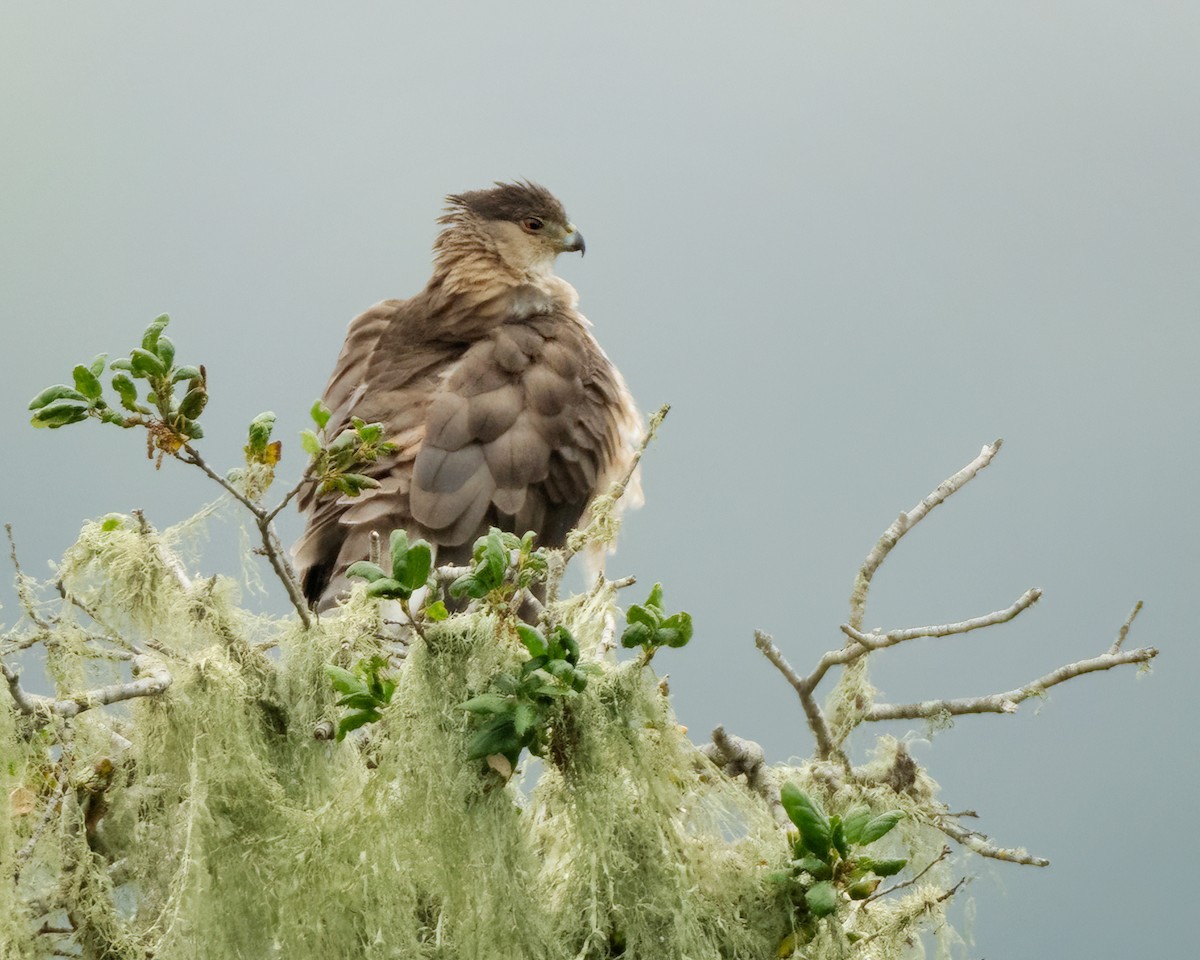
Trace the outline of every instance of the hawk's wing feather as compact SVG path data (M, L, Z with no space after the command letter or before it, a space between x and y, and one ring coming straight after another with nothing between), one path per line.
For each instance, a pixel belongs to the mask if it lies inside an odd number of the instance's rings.
M331 409L330 436L349 425L351 416L382 422L398 450L361 469L381 484L355 498L305 498L311 519L296 554L307 597L331 602L347 565L368 555L372 530L384 536L397 527L435 543L440 563L466 560L473 541L493 524L519 532L538 529L543 545L558 545L623 458L636 413L622 381L572 306L529 284L471 305L472 317L453 315L465 307L460 301L425 296L380 304L353 322L324 399ZM458 334L453 340L438 339L447 330Z

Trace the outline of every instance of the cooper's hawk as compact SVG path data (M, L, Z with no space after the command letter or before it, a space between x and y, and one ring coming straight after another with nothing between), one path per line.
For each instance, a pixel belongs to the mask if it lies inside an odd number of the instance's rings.
M294 554L306 597L321 608L332 606L347 586L345 569L368 555L372 530L384 537L399 527L436 545L438 563L466 561L474 540L493 525L520 534L534 529L542 545L559 546L595 496L626 473L643 427L622 377L590 333L575 290L551 271L557 254L584 250L584 240L552 193L527 181L450 196L435 245L434 272L425 289L411 300L386 300L353 320L323 399L333 414L325 430L334 437L355 418L383 423L396 451L361 469L381 484L354 498L305 494L300 503L309 521Z

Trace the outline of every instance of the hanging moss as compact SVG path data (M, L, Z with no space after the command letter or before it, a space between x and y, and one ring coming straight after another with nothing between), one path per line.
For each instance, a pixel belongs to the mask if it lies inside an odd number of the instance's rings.
M89 524L58 570L66 591L95 617L118 654L135 645L172 675L167 692L81 713L69 721L0 709L0 786L11 807L0 835L0 955L28 960L65 953L104 960L227 960L231 958L597 960L616 957L691 960L758 960L773 957L794 928L794 905L768 875L787 866L788 845L766 802L721 774L686 738L652 672L638 662L617 663L608 650L616 591L604 584L555 608L583 649L589 680L583 692L560 701L552 716L542 774L529 793L482 760L468 760L473 719L462 706L526 659L511 622L481 612L453 617L413 639L382 718L339 742L313 735L340 717L326 665L346 668L393 650L377 604L358 591L341 611L307 630L291 620L254 616L238 608L236 586L220 579L184 583L174 572L162 538L124 517ZM65 603L42 640L59 694L129 678L127 660L98 658L95 632L77 607ZM856 930L874 939L855 956L889 959L911 953L911 933L941 916L934 875L903 899L857 910ZM861 801L911 814L893 842L906 855L932 859L940 845L922 823L936 785L922 781L900 797L849 786L834 790L802 766L782 771L820 794L832 811ZM848 956L842 912L797 953L812 959ZM14 884L19 852L36 833L39 837ZM878 763L895 762L896 746L884 744Z

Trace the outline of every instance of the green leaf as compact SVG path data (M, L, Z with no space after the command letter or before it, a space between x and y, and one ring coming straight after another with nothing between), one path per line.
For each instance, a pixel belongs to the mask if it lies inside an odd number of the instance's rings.
M326 664L325 671L330 680L334 689L340 693L347 694L366 692L367 688L366 683L354 673L332 664Z
M184 416L176 425L179 432L189 439L201 439L204 435L203 428L196 422Z
M643 623L633 623L626 627L621 636L621 645L626 648L634 648L652 644L655 637L655 632L653 628Z
M104 372L108 354L103 353L96 356L89 366L90 371L94 377L99 378Z
M77 391L91 401L97 400L101 397L103 390L101 383L97 377L87 365L79 364L73 370L74 383Z
M535 671L544 667L551 659L548 654L539 654L524 663L521 669L522 676L527 676Z
M659 632L660 637L670 632L670 638L664 638L660 642L668 646L677 648L685 646L693 636L693 625L691 615L686 612L680 612L669 617L663 621Z
M305 452L311 456L315 456L321 451L321 445L319 440L315 433L311 430L306 429L301 432L301 444Z
M400 574L404 567L405 555L408 549L408 544L406 531L402 529L394 529L389 536L389 547L390 565L393 577L398 580L402 579Z
M874 860L869 858L863 858L860 862L870 871L881 877L889 877L898 873L907 866L908 860L903 858Z
M841 820L837 815L830 816L831 832L831 844L842 858L848 857L849 852L849 846L845 838L844 829L844 825Z
M571 688L553 684L541 684L531 691L534 695L555 698L561 698L572 697L576 695L576 691Z
M351 496L358 496L363 489L374 489L380 486L379 481L369 476L353 473L345 473L336 479L344 482L338 486Z
M31 420L33 427L56 429L60 427L87 419L88 415L88 409L85 402L81 404L77 401L69 399L60 399L47 404L35 412Z
M467 743L467 759L472 760L480 759L498 753L507 755L511 753L519 752L521 744L515 734L512 717L508 715L500 715L487 722Z
M661 612L663 609L663 589L661 583L656 583L644 605L648 607L655 607Z
M346 572L347 577L365 579L367 582L372 583L386 577L386 572L377 565L368 561L358 561L350 565Z
M853 883L848 887L847 891L851 900L862 900L872 895L878 887L881 880L877 877L872 878L864 878Z
M653 610L648 609L644 606L637 604L632 604L626 612L626 622L631 624L636 623L645 625L653 630L657 630L661 623L661 617Z
M847 812L843 820L843 830L846 841L851 845L859 845L862 841L862 831L873 816L871 809L865 805L856 805Z
M110 363L109 368L111 370L118 370L127 372L132 370L132 361L128 358L118 358Z
M540 631L535 628L525 624L518 624L516 628L521 641L532 657L543 657L547 652L547 643Z
M564 660L558 659L554 659L547 662L542 668L549 675L570 685L575 676L575 672L573 666Z
M40 409L55 401L63 399L68 399L79 402L86 403L88 399L82 393L70 386L59 384L47 388L42 391L29 402L28 409L32 411Z
M831 829L830 824L819 804L804 793L793 783L789 782L784 784L781 790L781 801L786 813L799 830L805 846L810 852L824 860L828 860L831 838Z
M791 866L796 873L804 872L808 873L818 880L830 879L832 872L831 866L815 856L808 855L792 861Z
M454 599L461 599L464 595L476 599L483 596L487 591L486 586L482 585L474 575L469 573L461 576L451 583L448 589L450 596Z
M554 645L560 648L563 654L563 658L573 665L577 663L580 653L579 644L565 626L560 625L555 627L551 635L551 639Z
M424 613L427 619L434 622L440 622L445 620L449 615L448 611L443 601L439 600L426 606Z
M187 380L203 380L202 372L198 367L190 365L186 365L177 369L172 376L172 382L176 383Z
M805 893L805 901L812 915L818 918L828 916L836 912L838 904L838 891L831 881L820 881L808 889Z
M504 573L509 563L509 555L504 543L501 531L496 528L491 528L486 540L485 556L489 581L494 586L499 586L503 581Z
M372 710L351 714L343 718L339 724L337 734L337 740L341 741L347 733L368 723L378 721L382 716L377 712Z
M324 430L332 415L330 409L326 406L322 400L318 399L313 405L310 411L310 417L316 425L318 430Z
M137 400L137 387L129 377L119 372L113 377L112 384L120 399L122 406L131 412L139 412Z
M175 355L175 347L172 341L164 335L159 337L157 344L154 351L167 369L171 369Z
M868 822L862 831L860 843L864 845L872 843L881 838L891 831L904 816L903 810L892 810L878 816Z
M460 704L461 708L470 712L482 714L500 714L507 713L512 709L513 701L508 697L495 693L485 693L476 696Z
M381 439L383 432L383 425L380 423L372 423L357 427L356 431L362 444L371 444L376 442Z
M135 378L141 378L162 377L166 372L166 368L156 354L150 352L144 349L134 348L130 357L132 372Z
M109 532L119 529L123 527L123 518L119 516L110 516L105 519L101 526L102 531Z
M200 385L188 391L188 392L180 402L178 407L180 414L190 419L194 419L202 413L208 401L208 395L204 386Z
M432 548L426 540L419 540L411 544L405 556L403 565L398 578L405 586L414 591L424 586L428 580L432 567Z
M370 597L390 599L406 599L411 596L411 591L400 582L390 577L385 577L369 584L366 590L366 595Z
M156 318L149 324L144 333L142 341L142 350L148 352L156 352L158 342L163 331L170 321L169 315L163 314Z
M534 705L527 702L519 702L513 713L513 725L515 734L520 738L524 738L527 732L535 726L539 718L539 714Z
M355 709L368 710L374 709L383 702L382 698L375 695L370 692L359 692L347 695L337 701L336 705L350 707Z
M251 422L248 429L248 445L252 453L258 455L263 453L267 448L276 419L276 415L270 411L266 411L255 417Z

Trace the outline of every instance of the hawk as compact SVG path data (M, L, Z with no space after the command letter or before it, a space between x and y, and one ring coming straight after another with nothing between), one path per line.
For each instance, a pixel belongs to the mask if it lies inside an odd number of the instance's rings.
M573 287L552 272L558 253L584 251L584 240L557 199L543 187L525 180L449 196L434 249L434 272L424 290L409 300L385 300L353 320L322 400L332 412L326 435L337 436L354 418L381 423L397 450L360 469L380 483L355 497L319 497L311 487L300 500L308 525L294 552L306 600L319 609L331 608L348 587L345 570L369 554L371 533L403 529L434 544L438 563L465 563L475 540L493 525L520 535L533 529L543 546L560 546L596 496L628 472L642 434L641 419L623 379L590 332Z

